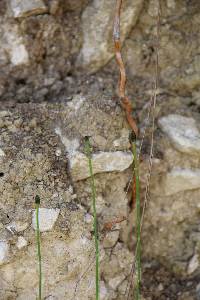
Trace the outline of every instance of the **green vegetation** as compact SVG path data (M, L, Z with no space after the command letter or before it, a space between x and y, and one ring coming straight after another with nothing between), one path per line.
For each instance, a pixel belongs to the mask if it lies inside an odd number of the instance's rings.
M96 263L96 300L100 300L99 289L99 249L98 230L98 225L96 207L96 190L94 176L93 172L92 159L92 152L90 142L88 137L86 137L85 140L85 151L88 159L88 163L90 178L90 184L92 196L92 201L93 213L94 221L93 225L94 229L95 247Z
M38 275L39 273L39 279L38 296L38 300L42 300L42 269L41 252L41 240L40 235L39 218L39 212L40 202L40 198L37 194L35 198L36 214L36 236L37 250L38 262L39 270Z

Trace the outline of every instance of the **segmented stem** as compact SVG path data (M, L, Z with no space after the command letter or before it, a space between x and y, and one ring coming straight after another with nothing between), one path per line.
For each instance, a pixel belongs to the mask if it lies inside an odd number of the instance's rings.
M41 247L40 229L39 224L39 212L40 202L40 198L37 194L35 198L36 214L36 236L37 248L38 264L39 270L38 275L39 273L39 279L38 296L38 300L42 300L42 264Z
M90 177L90 184L92 195L92 200L93 212L94 222L93 224L94 232L96 259L96 268L95 266L96 272L96 300L99 300L100 298L99 287L99 248L98 229L98 225L96 207L96 189L94 177L92 161L92 155L91 148L88 136L86 139L85 137L85 149L88 160L88 164Z
M134 164L134 168L135 188L136 208L136 228L137 240L135 256L136 264L135 262L136 268L136 277L135 290L134 292L135 296L134 300L140 300L140 293L141 273L141 216L140 197L140 189L139 170L139 166L137 153L136 144L134 141L132 144L132 148Z

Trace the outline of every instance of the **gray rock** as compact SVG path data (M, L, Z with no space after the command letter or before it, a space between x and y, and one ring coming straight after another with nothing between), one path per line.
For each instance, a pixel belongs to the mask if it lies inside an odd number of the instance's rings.
M187 272L189 275L196 271L198 269L199 265L199 255L197 254L195 254L190 260L188 265Z
M164 133L166 133L173 145L177 150L185 153L196 154L200 153L200 133L196 125L195 119L182 116L180 115L172 114L162 118L158 121L159 126L160 126Z
M4 36L4 41L2 44L2 49L7 55L6 60L9 59L13 66L23 65L27 65L29 61L29 55L25 45L23 36L21 34L18 24L6 24L6 30Z
M122 281L123 283L124 278L125 280L125 275L123 274L121 274L109 280L109 283L108 283L110 287L114 290L119 286Z
M109 248L113 247L116 243L119 237L119 231L111 231L107 233L103 241L103 244L104 248Z
M112 43L112 39L113 21L116 2L115 0L109 0L111 1L103 0L95 0L84 10L82 17L82 25L84 36L83 46L77 62L77 65L85 68L91 73L96 71L107 63L114 55ZM133 26L135 25L141 10L143 4L143 0L130 1L128 0L126 5L123 10L121 21L121 38L123 43L125 38L130 31Z
M171 195L179 192L188 190L199 189L200 187L200 170L192 170L188 169L174 168L171 172L167 173L162 182L165 195Z
M0 265L5 264L3 263L7 262L9 253L9 245L7 241L0 241Z
M117 152L102 152L95 154L92 155L93 169L93 174L108 172L119 172L123 171L128 168L131 164L133 160L132 153L125 152L119 151L115 151ZM88 163L88 158L83 153L77 152L75 155L70 158L70 164L71 174L73 178L74 181L82 180L87 178L90 177Z
M47 12L47 8L43 2L42 0L11 0L11 7L15 18L27 17L32 15L36 15L43 14Z
M28 242L26 240L23 236L19 236L17 241L16 245L19 250L25 247L26 245L27 247Z
M40 231L42 232L52 230L55 223L58 217L60 210L58 209L54 209L40 208L39 211L39 219ZM36 211L34 211L32 217L32 225L35 230L36 230Z
M196 292L197 300L200 300L200 282L196 287Z
M4 151L0 148L0 157L4 157L5 155Z

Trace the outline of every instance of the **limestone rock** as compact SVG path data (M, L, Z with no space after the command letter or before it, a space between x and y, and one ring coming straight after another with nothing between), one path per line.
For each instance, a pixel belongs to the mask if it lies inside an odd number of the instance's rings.
M42 0L11 0L11 7L15 18L27 17L33 15L43 14L47 12L47 8Z
M39 217L40 231L42 232L52 230L55 223L58 217L60 210L58 209L54 209L40 208L39 211ZM32 225L35 230L36 230L36 211L34 211L32 215Z
M103 241L103 244L104 248L109 248L113 247L116 243L119 237L119 231L111 231L107 233Z
M125 170L126 169L131 165L133 158L131 153L119 151L115 151L117 152L102 152L95 154L92 155L93 169L93 174L108 172L120 172ZM70 160L70 167L72 176L75 181L82 180L87 178L90 177L88 165L88 158L83 153L77 152Z
M123 274L121 274L109 280L109 283L108 283L110 287L114 290L118 287L121 282L125 279L125 275Z
M200 153L200 133L196 125L196 123L194 119L182 116L180 115L172 114L165 117L162 117L158 122L159 125L163 131L169 138L173 145L177 150L185 153L196 154Z
M5 155L4 151L0 148L0 157L6 156Z
M198 283L196 287L196 292L197 300L200 300L200 283Z
M163 188L166 196L167 195L171 195L179 192L188 190L199 189L200 187L200 170L192 170L188 169L174 168L171 172L167 173L164 179L163 180Z
M26 245L27 247L27 243L28 244L26 240L23 236L19 236L17 241L16 245L19 250L25 247Z
M29 223L18 220L16 220L16 221L9 223L9 225L5 227L12 233L21 232L25 230L26 228L27 230L28 224Z
M20 33L20 30L18 25L6 24L7 28L5 29L7 29L4 36L4 43L2 44L2 48L7 54L7 60L9 56L9 59L13 66L24 65L28 64L29 60L29 55L24 43L24 40Z
M112 43L112 39L113 21L116 2L115 0L109 0L111 1L103 0L94 0L91 4L87 6L82 16L83 40L83 46L77 62L77 66L85 67L91 73L96 71L107 63L114 55ZM123 43L125 38L130 31L133 26L135 25L141 10L143 4L143 0L130 1L128 0L125 7L123 7L123 11L121 21L121 38Z
M187 272L189 275L193 273L193 271L194 273L197 268L198 270L199 265L199 257L196 253L190 260L188 265Z
M7 262L9 253L9 245L7 241L0 241L0 265L5 264L3 263Z

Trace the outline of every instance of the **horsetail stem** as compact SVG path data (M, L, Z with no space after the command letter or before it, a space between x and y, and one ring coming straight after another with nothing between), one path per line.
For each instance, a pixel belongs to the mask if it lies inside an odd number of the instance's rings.
M134 299L136 300L140 300L141 299L140 294L141 274L141 220L140 201L140 189L139 170L139 165L136 147L136 143L132 141L132 148L134 167L135 187L136 210L136 233L137 237L136 252L135 257L136 255L136 282L135 291L134 295L135 295Z
M94 230L95 246L96 264L95 268L96 272L96 276L95 280L96 284L96 300L98 300L100 299L99 288L99 249L98 230L98 225L96 207L96 189L94 177L92 161L92 152L90 142L88 137L85 137L85 151L88 159L88 163L90 179L90 184L92 195L92 201L93 211L94 221L93 226Z
M36 216L36 236L37 250L38 264L39 270L38 274L39 278L38 297L38 300L42 300L42 269L41 252L41 240L40 235L39 218L39 212L40 202L40 198L37 194L35 198Z

